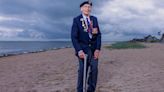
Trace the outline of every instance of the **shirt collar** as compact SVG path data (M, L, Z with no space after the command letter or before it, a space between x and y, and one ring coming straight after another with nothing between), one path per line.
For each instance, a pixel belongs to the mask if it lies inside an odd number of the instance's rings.
M90 17L89 16L85 16L83 13L82 15L84 19L88 18L90 21Z

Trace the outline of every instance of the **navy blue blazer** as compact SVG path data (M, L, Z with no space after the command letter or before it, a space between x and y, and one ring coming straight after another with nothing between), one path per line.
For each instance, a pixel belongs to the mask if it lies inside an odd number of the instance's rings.
M94 23L91 24L93 24L93 28L97 28L98 29L98 33L96 34L92 34L92 38L90 38L88 32L87 33L82 25L82 23L81 19L83 18L82 14L78 16L73 19L73 21L71 33L71 38L73 45L75 49L76 55L78 55L78 51L83 50L85 54L86 53L87 54L89 49L91 49L92 53L93 51L93 54L96 49L99 50L101 49L101 31L100 33L98 22L96 17L92 16L90 16L90 20Z

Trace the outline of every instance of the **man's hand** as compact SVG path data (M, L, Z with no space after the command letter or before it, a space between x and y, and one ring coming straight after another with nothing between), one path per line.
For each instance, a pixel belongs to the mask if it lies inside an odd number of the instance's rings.
M95 50L94 55L94 59L98 59L99 57L100 50Z
M84 50L80 50L78 53L78 56L82 59L84 59L85 55L86 54L82 51Z

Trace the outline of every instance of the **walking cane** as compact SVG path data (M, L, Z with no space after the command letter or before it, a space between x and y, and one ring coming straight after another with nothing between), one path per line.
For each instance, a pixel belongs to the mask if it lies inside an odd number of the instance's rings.
M87 54L85 54L84 61L84 68L83 81L83 92L87 92L86 89L86 74L87 70L86 72L87 62Z

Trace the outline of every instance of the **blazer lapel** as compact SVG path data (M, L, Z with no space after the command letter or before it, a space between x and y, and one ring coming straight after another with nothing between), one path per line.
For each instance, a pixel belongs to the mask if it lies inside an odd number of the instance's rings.
M82 22L81 19L83 19L84 20L84 18L83 18L82 14L79 17L80 26L81 28L80 29L81 31L84 31L82 32L83 34L82 35L88 38L87 39L90 39L89 35L88 33L87 30L84 29L84 27L82 26ZM87 25L85 24L87 26ZM86 31L86 32L85 31Z

